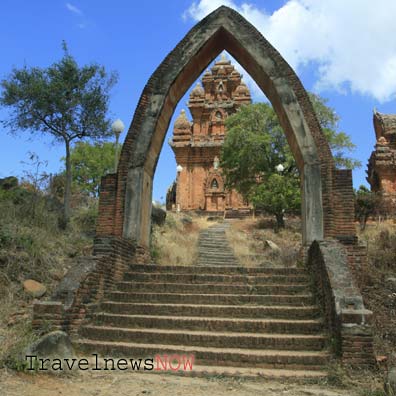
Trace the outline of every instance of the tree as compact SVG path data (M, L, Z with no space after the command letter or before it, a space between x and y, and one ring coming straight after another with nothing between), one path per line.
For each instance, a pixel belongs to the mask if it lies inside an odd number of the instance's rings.
M114 165L115 147L114 143L108 142L92 144L88 142L77 142L71 151L70 159L73 178L72 179L73 186L77 188L81 191L94 197L98 197L101 177L105 174L114 170Z
M361 231L365 230L366 223L369 217L374 215L381 205L381 197L380 193L375 192L371 191L362 184L355 193L355 214L360 224Z
M284 214L287 212L291 212L298 213L301 205L301 198L299 180L293 175L288 174L284 175L274 173L269 176L264 183L259 183L250 195L250 202L258 209L262 209L275 216L277 223L277 228L284 228Z
M342 131L338 131L340 118L331 107L327 106L328 100L310 92L309 96L318 120L330 146L337 167L342 168L353 169L361 167L361 162L347 155L346 152L351 152L357 147L351 140L349 135Z
M107 117L110 90L117 80L117 75L113 73L108 74L103 66L92 64L79 67L76 61L69 53L65 42L63 42L64 55L59 62L53 64L47 68L29 67L25 66L20 69L14 68L8 78L1 81L2 92L0 98L0 104L10 109L10 115L8 120L1 122L14 133L24 130L33 133L51 134L54 142L64 144L65 149L66 179L64 197L64 226L68 223L70 215L70 205L72 178L71 159L71 146L74 141L80 139L96 139L106 137L111 133L110 126L110 121Z
M258 103L250 105L242 106L239 111L227 118L226 122L227 132L221 155L221 166L226 182L226 188L235 189L240 193L257 208L262 208L276 216L278 226L283 226L283 213L295 210L295 204L300 201L293 194L299 195L299 177L297 167L284 133L279 123L276 113L270 105L265 103ZM345 152L352 151L355 147L347 134L337 130L339 119L332 108L327 107L325 99L310 93L311 100L321 126L335 155L335 159L337 167L349 166L354 167L359 166L359 162L347 156ZM280 164L284 167L279 175L276 168Z

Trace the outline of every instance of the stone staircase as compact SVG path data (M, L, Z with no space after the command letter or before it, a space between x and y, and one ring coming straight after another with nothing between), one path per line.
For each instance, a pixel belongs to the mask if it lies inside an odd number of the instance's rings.
M222 266L237 265L238 263L233 251L229 244L225 231L229 227L229 223L225 222L219 223L201 231L198 240L198 256L196 264L198 265L211 266Z
M142 358L168 354L195 355L193 375L263 376L269 378L309 378L326 376L325 367L330 355L326 349L327 337L323 330L322 319L310 293L308 276L302 268L244 268L235 264L228 266L212 263L208 265L179 266L139 265L130 265L129 270L116 288L106 293L101 304L91 316L90 320L81 327L75 345L84 355L95 353L105 357Z

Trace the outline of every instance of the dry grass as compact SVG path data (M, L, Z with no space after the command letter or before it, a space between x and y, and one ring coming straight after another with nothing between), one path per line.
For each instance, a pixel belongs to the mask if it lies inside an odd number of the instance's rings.
M6 365L10 367L18 368L18 362L20 355L26 346L38 335L33 332L31 326L31 307L33 299L24 292L22 282L27 279L33 279L42 283L47 287L47 293L43 298L50 296L56 285L72 264L77 256L84 255L91 251L93 240L86 234L94 229L95 208L86 207L77 209L68 230L64 231L59 230L57 222L57 212L49 210L45 204L45 198L38 196L34 213L30 212L31 203L30 196L17 199L12 195L8 197L0 196L0 344L0 367Z
M151 252L153 261L158 264L165 265L191 265L196 261L197 255L197 248L199 233L202 229L208 228L213 222L208 221L206 217L195 215L189 215L178 213L168 212L164 226L154 226L152 236L152 245Z
M21 363L23 359L22 354L26 347L39 336L32 331L31 323L32 317L30 304L26 296L23 296L15 285L11 284L3 289L0 301L0 368L4 365L17 369L22 368Z
M233 221L227 232L227 236L236 256L242 265L249 267L261 265L280 266L294 266L298 260L301 243L301 232L299 232L300 225L298 220L294 219L288 220L286 228L276 233L274 231L274 225L271 219L262 217L255 219L249 219ZM280 248L279 252L271 250L266 243L267 239L273 242Z
M360 239L367 244L368 260L368 267L364 277L362 277L363 284L361 288L366 307L373 311L374 317L375 350L377 355L383 355L388 356L389 361L389 365L396 365L396 291L387 287L385 280L389 277L396 277L396 223L389 221L385 222L368 224L365 231L359 233Z

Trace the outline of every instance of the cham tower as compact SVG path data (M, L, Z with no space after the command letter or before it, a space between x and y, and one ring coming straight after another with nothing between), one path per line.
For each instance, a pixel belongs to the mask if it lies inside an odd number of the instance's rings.
M373 191L382 193L386 209L389 214L395 214L396 210L396 115L387 115L374 111L373 119L376 136L376 142L375 149L372 153L369 160L367 173L368 173L367 181L370 183L372 192Z
M198 82L190 94L189 100L187 104L192 120L188 119L186 112L183 109L174 124L173 136L169 143L175 154L177 166L177 176L176 181L167 193L167 210L207 212L226 215L228 217L239 217L250 213L250 207L236 191L226 189L219 163L220 154L226 133L225 121L228 116L236 112L239 106L252 103L249 89L242 80L242 76L223 54L210 70L206 71L202 78L202 85Z

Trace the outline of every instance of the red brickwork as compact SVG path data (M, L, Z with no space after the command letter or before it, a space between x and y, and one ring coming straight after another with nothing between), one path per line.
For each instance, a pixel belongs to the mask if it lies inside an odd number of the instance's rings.
M96 258L86 262L85 272L75 274L73 281L67 284L67 275L63 282L66 286L58 292L54 302L36 304L34 308L34 327L40 326L47 320L52 327L61 326L64 330L74 331L87 315L89 304L96 304L101 298L105 290L111 289L132 261L148 262L151 198L151 182L170 119L179 100L212 60L224 49L231 53L250 74L270 100L284 130L302 177L307 213L317 217L305 217L304 227L310 226L311 235L323 235L313 226L323 223L325 238L337 238L345 244L348 255L333 260L345 252L337 241L313 242L308 261L314 267L312 273L316 277L316 288L322 301L329 325L340 345L342 355L345 362L371 364L370 312L364 309L362 298L353 284L350 272L358 272L358 265L364 265L364 252L358 247L353 224L353 197L351 171L336 171L330 149L314 113L310 100L298 77L281 56L252 25L236 12L226 7L221 7L194 27L160 65L144 88L123 146L117 174L104 177L100 196L99 215L94 253ZM219 136L225 131L216 118L211 118L213 134ZM330 251L330 256L323 257L322 247ZM211 179L205 188L214 189ZM138 249L132 241L145 245ZM186 139L181 133L179 143Z
M354 195L352 187L352 171L347 169L334 169L333 200L333 211L332 215L333 221L333 228L335 232L335 236L341 241L347 243L351 243L356 242L357 239L354 221L354 214L355 210L354 205Z
M313 290L319 303L322 307L327 326L332 335L334 352L341 357L343 364L354 366L371 366L375 364L373 345L373 338L371 325L372 319L372 312L365 309L362 297L357 286L350 267L351 258L359 256L358 249L354 249L351 245L347 247L343 246L338 242L329 240L321 243L314 242L309 250L307 264L313 279ZM352 260L355 264L358 260Z
M381 192L384 201L382 209L386 211L387 214L396 215L396 115L389 115L381 114L375 111L373 118L374 127L376 135L376 142L375 149L372 153L368 162L367 179L371 186L371 190L377 192Z
M114 235L114 225L115 209L115 205L117 194L117 174L109 174L102 177L100 189L99 209L98 212L97 227L96 231L98 235Z
M100 301L105 291L111 290L116 283L122 279L130 263L146 263L150 260L146 249L134 246L131 242L115 238L96 238L94 246L94 256L83 258L72 271L70 271L62 281L55 293L51 301L38 302L33 305L33 327L37 329L60 329L70 332L76 331L88 314L89 306Z
M185 211L223 212L230 209L243 210L250 208L237 191L230 191L225 188L225 181L218 163L226 133L225 121L228 116L236 112L241 105L251 103L251 97L248 87L243 83L241 75L224 55L217 61L211 69L206 71L202 79L202 86L199 82L191 92L188 105L192 118L192 122L189 121L183 109L174 126L173 137L170 144L175 154L177 164L181 170L177 172L176 189L176 194L167 197L174 199L167 202L167 207L178 210Z
M154 172L156 161L171 116L176 104L188 87L198 76L211 59L224 49L231 53L253 77L268 97L277 113L301 172L304 170L304 158L282 104L283 98L277 94L272 81L257 65L256 59L244 49L244 45L254 40L258 55L265 54L276 66L277 80L283 79L293 92L312 136L320 163L321 177L324 237L354 237L351 213L344 210L338 213L340 207L350 207L353 190L350 178L341 176L335 169L331 152L314 113L310 100L297 76L276 50L267 42L257 30L235 11L222 7L196 25L166 58L151 77L143 91L130 128L123 146L117 175L116 194L113 222L114 226L112 235L122 237L124 232L125 204L128 172L131 167L136 168L143 167L147 173ZM211 38L202 43L199 52L193 54L187 49L196 44L206 32L221 21L234 27L236 33L242 32L239 37L249 37L249 41L243 42L236 38L231 31L224 28L217 29ZM143 132L145 125L151 121L157 108L161 110L156 116L157 120L153 131L150 127L147 133L151 133L151 138ZM108 228L100 223L105 216L101 216L98 225L98 235L106 235ZM165 101L160 107L156 100L159 92L167 92ZM205 179L202 174L199 179Z

